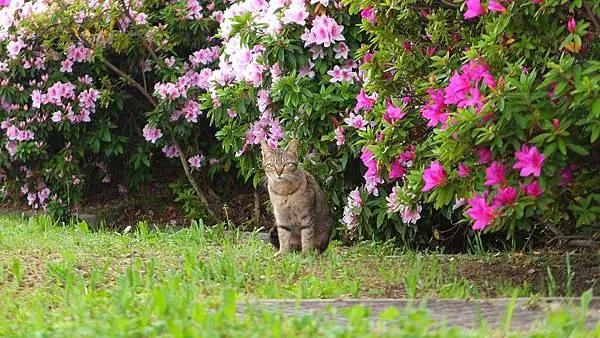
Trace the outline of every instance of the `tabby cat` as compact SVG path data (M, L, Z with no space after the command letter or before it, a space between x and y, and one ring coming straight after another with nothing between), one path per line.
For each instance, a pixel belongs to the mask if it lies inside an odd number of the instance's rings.
M272 229L270 238L273 245L280 250L276 254L280 255L289 251L300 251L304 253L314 250L322 252L328 247L332 226L332 214L329 206L319 185L311 174L298 168L297 147L299 142L294 138L285 149L272 149L266 142L261 143L263 168L267 178L268 190L270 198L274 211L276 227Z

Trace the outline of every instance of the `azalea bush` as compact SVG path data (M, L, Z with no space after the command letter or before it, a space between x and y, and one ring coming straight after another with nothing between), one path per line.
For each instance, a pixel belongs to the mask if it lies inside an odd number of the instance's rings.
M190 217L219 216L220 195L232 185L230 174L258 188L263 178L260 161L260 142L279 148L295 137L302 141L299 153L303 167L319 179L346 234L356 237L396 238L413 247L434 244L465 230L506 235L515 240L528 238L522 235L550 228L556 234L597 231L599 204L597 140L600 136L600 41L600 5L589 1L543 0L392 1L324 0L167 1L145 0L93 1L15 1L0 2L0 144L0 174L3 196L18 199L32 206L61 212L81 198L83 192L105 185L124 191L152 178L152 169L177 168L179 177L171 186Z
M367 129L359 134L364 142L362 157L366 171L361 189L350 195L346 219L361 221L359 231L380 232L395 228L403 238L427 229L430 238L439 239L440 234L466 221L474 231L492 232L501 231L511 236L552 227L554 234L597 231L599 200L597 141L600 134L600 43L598 38L600 6L594 2L553 0L539 1L389 1L383 2L346 0L349 10L362 16L361 28L368 37L356 55L367 60L361 69L364 73L363 92L358 96L354 111L367 121Z
M341 219L346 195L359 183L360 169L358 160L360 150L358 130L343 128L348 122L365 131L366 121L357 118L349 111L360 88L361 75L353 51L360 47L362 36L357 25L360 21L359 16L351 16L339 2L326 0L259 1L248 0L234 3L224 13L218 34L224 44L217 68L213 71L211 89L204 95L202 108L207 108L211 123L218 128L217 136L226 155L223 161L225 166L236 166L241 178L257 186L263 176L260 161L260 143L265 142L274 147L285 145L292 137L301 140L299 156L305 169L317 177L337 214Z
M25 200L34 208L48 208L59 215L80 199L84 187L110 186L123 192L150 178L150 167L160 162L171 161L171 166L182 166L188 179L187 188L178 189L184 194L192 187L205 204L208 199L202 177L217 170L218 158L211 158L216 141L207 121L194 98L207 89L212 66L220 53L219 41L214 36L225 4L217 1L201 4L197 1L33 1L13 0L0 4L0 95L2 128L0 162L4 196ZM212 163L214 171L202 170Z

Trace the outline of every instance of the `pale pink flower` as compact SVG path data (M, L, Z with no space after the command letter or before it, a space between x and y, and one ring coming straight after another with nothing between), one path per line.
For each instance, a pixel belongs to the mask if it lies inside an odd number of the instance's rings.
M350 113L349 117L345 118L344 121L349 125L359 130L365 131L366 129L367 123L364 119L362 115L358 114Z
M348 56L349 49L345 42L339 42L333 49L333 51L336 53L335 56L336 59L343 58L345 59L349 57Z
M198 155L196 155L188 159L188 161L191 166L196 168L200 168L204 159L204 155L200 154Z
M338 127L334 130L336 142L336 145L340 146L344 144L345 144L346 139L345 138L345 132L344 128L340 126L341 127Z
M304 26L309 15L308 10L307 12L306 7L303 3L297 2L293 2L284 12L284 16L282 20L283 24L295 23L299 25Z
M173 158L179 156L179 154L177 150L177 147L173 145L167 145L162 148L162 152L164 153L167 158Z
M143 129L143 135L146 140L152 143L156 143L157 140L163 136L161 130L148 124L147 123Z

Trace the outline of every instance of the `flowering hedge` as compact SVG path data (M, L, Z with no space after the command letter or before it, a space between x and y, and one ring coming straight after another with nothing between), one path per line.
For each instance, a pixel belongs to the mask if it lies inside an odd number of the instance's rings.
M512 236L545 224L558 231L593 231L599 214L596 143L600 135L599 5L585 1L547 0L388 1L328 0L162 1L148 0L90 1L0 1L0 96L2 128L0 162L4 195L19 198L32 206L61 211L80 198L83 186L118 183L121 191L149 177L149 168L159 165L180 166L186 183L172 185L190 212L198 199L213 215L219 206L206 178L219 182L221 172L232 171L257 186L261 180L259 142L263 140L275 148L293 137L302 139L303 165L320 180L344 228L361 236L397 237L412 245L437 239L468 221L474 231L503 231Z
M294 137L303 141L300 150L305 159L304 166L319 179L336 210L342 210L345 203L344 196L359 182L354 179L360 170L356 162L359 152L357 132L342 127L359 89L360 76L353 51L359 47L362 37L356 25L361 19L357 16L350 16L338 2L326 0L259 1L248 0L232 4L224 13L218 36L223 39L223 47L218 66L213 73L212 86L203 98L203 108L207 108L211 122L219 129L217 136L221 142L225 153L224 162L227 166L236 165L242 178L258 185L262 175L260 164L260 142L264 140L274 148Z
M430 208L453 224L458 217L469 220L474 231L504 231L511 235L520 230L530 231L535 226L554 225L553 229L594 231L598 216L600 191L596 179L598 165L597 140L600 135L600 70L598 60L600 52L598 17L600 6L584 1L492 1L468 0L464 2L430 1L381 2L346 0L351 13L360 13L363 18L361 26L370 40L356 53L369 59L362 68L365 73L364 94L358 97L355 109L372 127L362 134L365 144L362 157L367 170L362 196L381 201L369 213L377 217L363 224L382 224L386 228L399 219L404 225L395 227L401 234L414 233L427 222L418 221L423 208ZM349 215L363 216L367 208L360 207L355 194L350 196ZM431 234L439 236L436 223Z
M0 5L0 75L2 86L0 90L2 128L5 132L0 140L5 151L0 154L4 197L25 198L31 207L50 208L54 213L63 214L68 205L78 202L85 182L90 187L96 182L106 184L116 181L121 192L149 177L148 169L153 163L154 148L157 144L168 158L179 157L190 181L202 195L201 187L190 168L199 168L209 160L205 159L211 149L209 125L202 117L198 102L186 99L208 88L209 66L218 58L220 46L213 36L224 7L219 1L202 5L195 0L183 1L34 1L12 0Z

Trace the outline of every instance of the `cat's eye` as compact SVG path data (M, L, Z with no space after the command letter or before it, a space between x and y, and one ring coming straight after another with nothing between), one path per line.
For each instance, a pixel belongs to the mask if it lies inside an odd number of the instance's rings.
M297 166L296 165L296 163L292 162L286 162L284 166L289 167Z
M265 165L265 169L273 169L275 168L274 164L270 163L269 163Z

